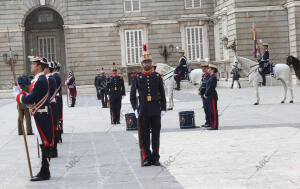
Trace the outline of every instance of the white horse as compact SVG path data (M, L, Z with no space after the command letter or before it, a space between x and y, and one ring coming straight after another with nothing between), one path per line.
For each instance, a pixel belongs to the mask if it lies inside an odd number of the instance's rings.
M262 77L258 70L259 66L258 63L249 59L237 56L234 59L234 66L240 69L241 69L242 73L248 75L249 81L251 83L252 83L256 90L256 96L257 100L254 104L254 105L258 105L260 101L259 90L258 91L259 84L262 80ZM291 70L289 66L285 64L276 64L274 68L273 67L274 75L275 79L280 80L283 86L284 90L284 97L281 103L285 103L285 102L287 95L287 90L289 89L291 99L289 103L293 103L294 98L293 93L292 74Z
M168 106L168 110L172 110L174 106L173 95L174 90L176 83L175 79L174 78L174 70L176 69L166 64L160 63L159 62L156 66L156 71L159 73L163 74L163 78L164 84L167 89L168 98L169 102ZM201 83L202 73L202 69L195 69L191 71L189 75L189 81L195 85Z

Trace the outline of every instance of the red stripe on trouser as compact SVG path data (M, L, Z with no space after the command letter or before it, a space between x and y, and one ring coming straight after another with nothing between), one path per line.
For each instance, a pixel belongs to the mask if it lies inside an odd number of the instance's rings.
M182 72L181 71L177 74L176 78L178 78Z
M143 159L147 158L146 157L146 155L144 149L142 147L141 151L142 149Z
M36 119L35 120L36 124L39 131L40 135L41 136L44 143L44 146L47 147L49 146L49 143L43 132L40 127Z
M212 101L213 111L214 121L213 125L214 123L214 128L216 128L217 122L216 113L215 100L213 97Z

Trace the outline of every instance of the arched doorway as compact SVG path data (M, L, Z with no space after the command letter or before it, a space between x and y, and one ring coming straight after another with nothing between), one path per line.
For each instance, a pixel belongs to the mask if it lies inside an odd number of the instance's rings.
M29 14L25 20L25 36L26 66L26 70L27 74L30 74L30 65L29 61L27 57L30 55L45 57L49 60L54 60L60 62L62 66L62 73L65 73L66 68L65 53L65 44L64 31L63 27L64 23L62 18L57 12L52 9L44 7L36 9Z

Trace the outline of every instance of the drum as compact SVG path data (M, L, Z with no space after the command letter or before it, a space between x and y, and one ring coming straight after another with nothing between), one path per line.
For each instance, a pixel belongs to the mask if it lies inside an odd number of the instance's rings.
M127 126L126 130L137 130L137 119L134 113L127 113L129 114L125 114L126 126Z
M194 111L182 111L184 112L179 112L179 118L180 128L182 129L195 128L195 124Z

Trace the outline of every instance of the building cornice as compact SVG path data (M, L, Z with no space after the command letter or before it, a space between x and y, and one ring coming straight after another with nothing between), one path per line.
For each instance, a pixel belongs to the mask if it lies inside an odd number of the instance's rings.
M178 20L179 22L192 21L209 21L211 18L206 14L189 14L187 15L181 15L181 16Z
M300 6L300 1L288 0L283 4L283 6L284 8L289 9L295 7Z
M257 12L274 11L279 11L284 10L284 7L282 6L263 6L261 7L250 7L234 8L232 9L227 12L227 15L235 14L236 13L253 12Z
M14 28L7 28L9 29L5 28L0 28L0 33L4 33L11 32L9 33L14 32L21 32L25 31L24 27L16 27Z
M122 18L117 21L118 25L124 25L139 24L150 24L151 22L150 20L145 17L128 17L130 18L124 17L126 18Z
M104 23L102 24L83 24L69 25L65 25L63 26L65 30L66 29L79 29L94 28L99 28L110 27L114 27L118 25L115 23Z

